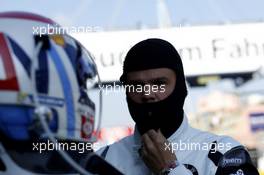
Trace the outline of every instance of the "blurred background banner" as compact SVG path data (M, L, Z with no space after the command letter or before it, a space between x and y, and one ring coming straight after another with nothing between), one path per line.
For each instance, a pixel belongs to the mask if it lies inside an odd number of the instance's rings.
M187 0L135 0L131 1L125 0L73 0L65 1L59 0L55 1L25 0L21 1L9 0L0 0L0 12L15 11L22 11L31 12L46 16L58 22L61 27L50 29L48 25L33 29L32 32L44 33L51 30L57 32L66 32L81 42L91 53L94 57L103 83L101 87L95 86L91 94L98 107L99 102L96 96L99 91L103 91L103 105L101 129L99 135L99 142L103 145L109 144L133 133L134 125L127 108L124 90L118 80L122 72L122 64L127 51L136 43L150 37L163 38L172 43L179 52L183 60L184 68L187 79L189 94L185 104L185 111L191 124L195 127L212 132L232 136L246 146L259 170L264 172L264 21L263 0L205 0L199 1ZM5 78L2 61L0 56L0 80Z

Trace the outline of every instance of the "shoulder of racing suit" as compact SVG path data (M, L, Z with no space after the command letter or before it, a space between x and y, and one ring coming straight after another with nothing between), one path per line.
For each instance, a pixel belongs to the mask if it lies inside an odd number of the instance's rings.
M210 150L208 154L208 157L214 164L217 167L215 175L259 175L258 171L257 170L254 166L248 152L244 146L241 145L239 146L234 147L223 154L219 151L213 152Z
M206 143L210 143L211 147L207 153L207 156L210 162L207 166L207 170L211 170L209 174L222 175L259 175L258 171L253 164L249 154L245 147L231 137L228 136L218 135L197 129L190 126L182 134L181 138L184 140L187 138L195 142ZM193 171L194 168L185 167L190 170L191 170L193 174L198 174L198 171L202 171L197 169L197 172ZM195 163L193 167L196 167Z

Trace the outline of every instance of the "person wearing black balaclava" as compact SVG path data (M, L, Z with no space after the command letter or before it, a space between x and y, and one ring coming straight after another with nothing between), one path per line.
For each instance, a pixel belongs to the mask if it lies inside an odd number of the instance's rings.
M130 114L132 118L136 123L134 135L125 138L105 148L100 149L98 153L126 175L134 174L139 175L151 174L188 175L188 174L199 175L230 174L241 173L253 175L258 174L252 163L249 155L241 144L229 137L219 136L192 128L189 124L183 110L184 102L187 95L187 91L182 61L177 51L172 44L164 40L155 38L151 38L142 41L133 46L128 52L124 60L123 73L120 78L126 89L126 98ZM207 149L187 146L190 144L201 146L207 145ZM147 86L149 91L145 91ZM185 145L184 149L180 146ZM221 143L222 147L218 147Z
M185 78L183 70L183 66L180 57L178 53L170 43L166 42L161 42L161 40L155 39L150 39L143 42L139 43L130 49L126 56L123 69L123 74L120 79L124 84L129 84L126 79L129 72L132 72L145 70L161 68L168 68L174 71L177 77L177 82L172 93L168 97L163 100L157 102L147 103L137 103L132 100L127 96L127 100L129 111L132 117L135 122L140 133L143 134L147 131L151 129L160 129L164 136L168 137L177 130L181 123L183 118L183 107L185 98L187 94L187 90L185 82ZM147 115L151 114L151 116Z

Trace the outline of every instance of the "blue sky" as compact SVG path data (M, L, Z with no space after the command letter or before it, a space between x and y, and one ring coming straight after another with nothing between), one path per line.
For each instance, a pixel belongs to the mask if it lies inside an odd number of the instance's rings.
M33 12L44 15L53 19L61 25L82 25L99 26L106 29L111 28L134 28L140 24L153 27L157 26L157 13L156 4L157 0L44 0L0 0L0 12L7 11L26 11ZM229 22L241 22L264 21L264 0L183 0L164 0L167 4L173 25L177 25L185 23L192 25L207 24Z

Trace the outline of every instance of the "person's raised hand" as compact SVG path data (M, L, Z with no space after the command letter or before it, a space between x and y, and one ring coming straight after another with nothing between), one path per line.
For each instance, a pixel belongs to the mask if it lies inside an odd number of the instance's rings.
M141 136L142 146L139 151L139 153L143 160L147 166L147 167L151 169L153 173L159 174L163 169L169 167L170 163L175 161L176 160L176 156L170 149L166 149L166 143L168 143L167 139L163 136L160 130L156 131L152 129L147 132Z

